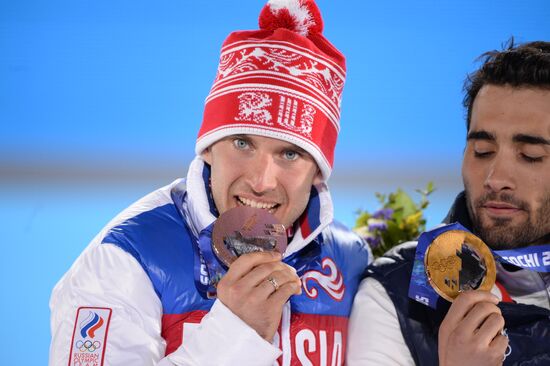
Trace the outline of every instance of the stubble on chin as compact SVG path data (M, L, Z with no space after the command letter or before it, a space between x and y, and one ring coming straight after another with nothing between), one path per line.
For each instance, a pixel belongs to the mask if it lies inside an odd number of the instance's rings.
M515 248L523 245L518 240L521 236L521 227L513 226L511 224L512 220L507 218L497 218L499 219L484 218L478 213L477 217L473 219L474 233L482 239L490 248L498 250Z
M466 189L466 199L468 212L472 222L472 227L474 234L481 238L491 249L509 249L515 247L514 238L517 234L515 233L511 224L512 220L509 218L491 218L487 217L481 212L483 204L490 199L494 199L497 195L493 194L486 194L474 201L474 200Z
M488 194L480 198L473 202L466 191L467 207L472 222L474 234L478 235L491 249L500 250L519 248L541 243L550 240L550 233L548 229L550 220L550 197L546 197L543 203L537 212L533 212L530 207L526 202L519 201L510 196L502 195L500 197L503 201L513 203L522 209L526 214L526 218L520 222L514 224L513 218L499 218L489 217L482 212L483 203L495 198L496 194Z

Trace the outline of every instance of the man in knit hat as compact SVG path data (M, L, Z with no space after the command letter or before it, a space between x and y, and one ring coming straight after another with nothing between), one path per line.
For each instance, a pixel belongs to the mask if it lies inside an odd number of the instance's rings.
M197 156L190 166L187 176L141 199L113 219L97 236L56 286L50 302L52 337L50 365L270 365L344 364L348 318L361 275L369 260L368 248L357 236L333 221L331 198L325 183L331 173L334 149L339 129L340 102L345 76L344 56L323 37L320 12L312 0L270 0L260 14L260 30L234 32L224 41L216 80L206 100L204 117L196 145ZM260 224L264 225L262 233L248 234Z

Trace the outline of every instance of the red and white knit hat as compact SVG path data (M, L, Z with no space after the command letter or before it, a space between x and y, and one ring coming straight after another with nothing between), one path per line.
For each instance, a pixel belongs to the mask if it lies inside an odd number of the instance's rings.
M319 10L313 0L269 0L261 12L259 19L260 30L232 32L223 44L217 75L206 101L203 121L196 144L196 154L200 153L215 142L229 135L240 134L251 134L280 139L295 144L310 153L316 161L325 181L330 175L333 164L335 146L339 129L341 96L345 79L345 57L322 35L323 23Z

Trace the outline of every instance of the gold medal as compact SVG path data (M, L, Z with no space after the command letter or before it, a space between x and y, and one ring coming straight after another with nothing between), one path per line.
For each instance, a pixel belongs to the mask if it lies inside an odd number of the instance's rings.
M490 250L482 240L467 231L457 230L451 230L438 235L427 249L424 260L425 269L428 280L437 293L445 299L452 302L460 292L471 290L481 290L490 291L495 283L496 275L496 270L494 258Z

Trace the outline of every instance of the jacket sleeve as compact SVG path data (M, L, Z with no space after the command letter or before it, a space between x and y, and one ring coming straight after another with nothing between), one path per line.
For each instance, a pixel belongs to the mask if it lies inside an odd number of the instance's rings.
M85 338L95 342L104 350L104 355L100 352L100 365L154 365L164 356L165 344L161 334L162 305L147 275L135 258L115 245L109 244L91 244L82 254L56 286L53 291L50 302L52 339L50 349L49 366L78 364L73 359L87 353L85 349L78 350ZM80 338L86 329L86 322L82 320L85 316L79 308L92 309L96 308L109 309L104 315L101 327L95 332L95 337ZM69 362L70 354L74 358Z
M414 361L402 334L394 305L380 282L372 278L366 278L361 283L355 298L350 319L348 334L347 366L362 365L414 365Z
M107 309L105 314L110 314L109 319L105 316L92 341L98 341L105 349L104 355L98 351L103 360L99 365L197 366L214 365L272 365L282 352L278 348L267 342L219 301L215 302L211 310L190 333L187 329L184 342L174 353L164 358L166 345L161 333L162 305L146 273L135 258L115 245L109 244L90 245L55 287L50 302L52 339L50 349L49 366L74 365L68 358L79 352L77 345L82 329L87 329L81 309Z

